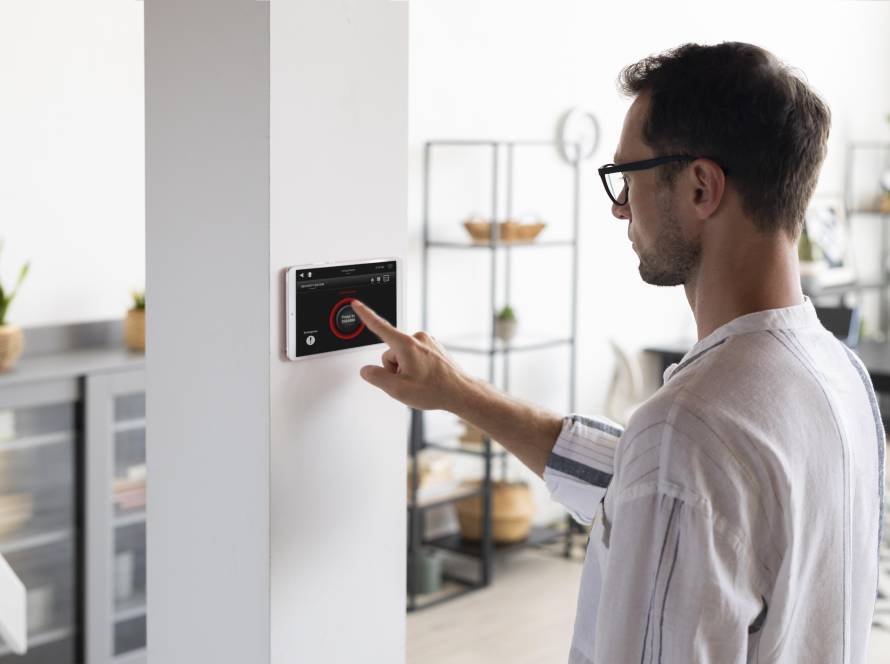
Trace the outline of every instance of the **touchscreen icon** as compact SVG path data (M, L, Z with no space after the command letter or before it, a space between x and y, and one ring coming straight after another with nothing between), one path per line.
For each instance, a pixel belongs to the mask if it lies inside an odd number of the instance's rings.
M310 346L312 346L315 342L315 337L312 335L310 335L306 337L306 344Z
M336 337L343 340L349 340L358 336L365 328L364 323L360 320L350 304L353 298L349 297L342 299L334 305L329 314L329 325L331 330Z

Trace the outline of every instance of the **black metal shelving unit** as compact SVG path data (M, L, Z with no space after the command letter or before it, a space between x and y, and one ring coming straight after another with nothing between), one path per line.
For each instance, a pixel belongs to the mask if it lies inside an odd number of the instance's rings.
M481 450L469 449L427 439L423 411L412 410L408 455L415 470L419 470L418 455L424 448L480 457L484 467L478 489L417 505L418 472L413 472L408 505L408 610L412 611L433 606L489 585L492 580L494 555L554 542L565 536L565 555L569 555L572 533L577 530L568 524L565 531L536 526L525 541L502 546L493 544L491 525L493 462L500 459L505 476L509 454L506 450L493 450L491 437L484 436ZM505 297L509 304L511 295L511 260L513 251L532 251L543 248L565 248L571 251L572 270L571 285L571 333L567 335L505 343L496 337L493 325L489 337L477 343L441 342L452 353L488 356L488 381L496 386L495 357L504 355L501 389L509 391L509 358L511 354L566 346L570 349L569 372L569 410L575 410L576 366L578 256L578 233L580 213L580 159L575 159L568 167L572 175L572 237L565 240L518 242L501 242L498 236L499 229L497 223L491 223L491 236L488 243L437 241L430 237L430 186L433 151L438 146L483 148L491 150L491 220L496 221L513 216L514 151L524 148L543 150L559 147L555 141L428 141L424 147L423 176L423 229L422 326L427 330L428 320L429 251L433 250L452 251L488 251L490 256L490 286L491 321L498 308L498 261L502 256L505 261ZM452 588L420 601L414 587L414 570L417 552L423 547L431 547L477 560L479 572L474 579L447 573L443 579L453 583ZM483 522L481 542L464 541L459 534L427 539L423 531L423 518L426 510L468 497L481 495ZM500 172L502 160L505 168L505 206L501 207ZM571 144L576 154L580 154L579 146Z
M854 217L873 217L879 225L879 249L880 271L877 279L861 280L854 283L820 289L814 297L836 296L842 304L847 293L854 293L860 300L864 291L877 291L879 298L879 320L878 327L883 335L890 334L890 301L888 301L890 278L890 213L882 212L876 208L864 207L853 198L857 194L856 183L856 171L857 157L870 153L877 170L882 171L890 168L890 141L852 141L847 145L843 200L852 240L852 221Z

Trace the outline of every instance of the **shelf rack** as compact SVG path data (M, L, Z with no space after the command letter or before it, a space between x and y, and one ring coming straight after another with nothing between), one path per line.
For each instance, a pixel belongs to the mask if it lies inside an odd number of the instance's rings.
M828 297L836 297L843 302L847 293L856 293L859 298L864 291L877 291L879 298L879 327L883 335L890 333L890 306L887 289L890 284L888 272L890 260L890 226L890 214L876 209L863 208L854 199L855 191L855 166L858 154L865 152L874 152L882 164L881 169L890 169L890 142L880 141L852 141L846 146L846 164L844 178L844 201L845 215L848 220L852 235L852 218L866 216L875 217L880 225L880 273L877 279L864 280L854 283L820 288L813 296L817 298Z
M521 242L500 242L498 223L491 223L491 237L487 243L440 241L430 237L430 189L433 151L440 146L482 148L491 150L491 218L493 222L513 216L514 152L519 148L556 149L559 143L552 141L445 140L425 142L423 158L423 202L422 329L428 328L429 254L431 250L456 251L488 251L490 258L490 321L498 309L498 259L503 252L505 260L505 295L507 303L511 301L512 251L530 251L543 248L565 248L571 250L571 334L549 338L523 339L505 343L496 337L493 324L488 338L443 340L443 346L451 352L488 356L488 381L496 385L495 356L504 356L501 389L509 391L509 358L512 353L530 352L557 347L569 347L569 409L574 412L576 393L578 246L578 234L580 214L580 158L569 165L572 175L572 235L570 239ZM505 476L509 454L506 450L493 450L491 437L484 436L481 449L469 449L427 439L423 411L412 409L408 452L414 468L418 469L418 454L425 448L451 453L476 456L484 460L480 488L474 495L481 495L483 520L481 541L467 542L458 534L426 539L423 532L423 518L426 510L456 501L468 495L447 496L417 505L419 472L413 472L408 505L408 576L407 609L411 611L430 607L487 586L493 581L493 555L553 542L563 534L560 530L536 526L524 542L507 545L495 545L492 538L492 494L493 462L500 459ZM422 547L430 547L478 560L477 578L446 574L444 580L451 582L452 588L420 600L414 586L416 557ZM505 205L502 211L500 185L502 161L505 169ZM565 528L565 551L568 556L573 528ZM579 144L567 144L579 156Z

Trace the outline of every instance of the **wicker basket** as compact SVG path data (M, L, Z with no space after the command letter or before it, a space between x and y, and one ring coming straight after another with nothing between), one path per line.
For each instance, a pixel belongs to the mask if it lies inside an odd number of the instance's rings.
M124 339L128 348L134 351L145 351L145 309L129 309L125 318L123 326Z
M0 371L6 371L12 369L23 351L24 343L24 336L21 328L13 325L4 325L0 327Z
M532 242L546 225L544 222L522 223L512 220L507 220L498 223L498 237L501 242ZM464 226L476 243L489 243L491 238L491 222L486 220L474 218L464 222Z
M529 487L524 483L492 482L492 539L497 544L517 542L527 538L531 529L534 507ZM482 496L460 500L456 504L461 534L464 539L475 541L482 540ZM467 483L468 487L479 487L479 482Z

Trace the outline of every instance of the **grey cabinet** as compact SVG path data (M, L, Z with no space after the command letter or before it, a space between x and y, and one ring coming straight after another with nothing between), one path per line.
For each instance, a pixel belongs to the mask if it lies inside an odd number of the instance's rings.
M146 641L146 531L145 476L146 446L144 371L136 370L93 375L86 378L86 489L87 521L86 594L87 618L86 661L92 664L111 662L144 662Z
M0 388L0 552L26 587L29 651L23 656L15 655L4 645L0 645L0 664L65 664L79 662L77 643L82 618L79 603L79 575L81 535L78 501L78 463L82 442L79 430L80 398L77 379L68 378Z
M27 596L28 652L16 655L0 642L0 664L143 664L146 660L146 535L145 472L146 448L144 356L129 353L118 347L50 351L22 359L16 371L0 375L0 552L24 584Z

